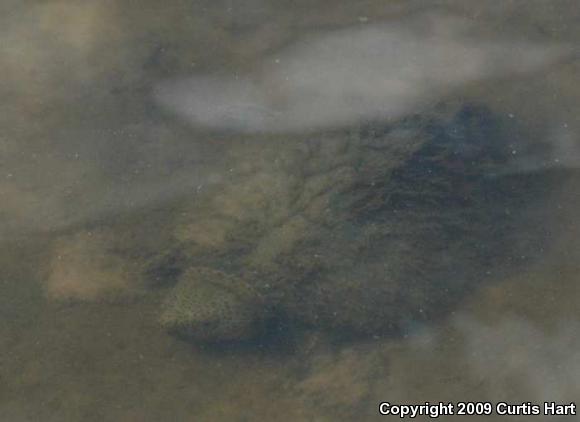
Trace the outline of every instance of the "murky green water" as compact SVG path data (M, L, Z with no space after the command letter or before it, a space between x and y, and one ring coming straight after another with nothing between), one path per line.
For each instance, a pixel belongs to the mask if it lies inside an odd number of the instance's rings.
M415 404L460 401L522 403L575 402L580 391L579 243L580 90L579 73L580 6L574 1L308 1L245 1L94 2L0 1L0 284L0 421L313 421L398 419L378 414L379 402ZM189 271L210 279L235 301L224 303L208 286L191 284L185 314L194 319L205 308L228 315L212 325L188 325L175 336L175 302L166 300ZM494 413L492 420L552 420L550 416L505 416ZM256 333L244 321L270 318ZM213 336L236 340L209 345L200 340ZM454 415L457 420L484 418Z

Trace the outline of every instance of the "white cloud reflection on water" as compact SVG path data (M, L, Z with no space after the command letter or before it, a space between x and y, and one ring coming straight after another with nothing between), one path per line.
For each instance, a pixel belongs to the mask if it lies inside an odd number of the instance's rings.
M246 132L277 132L299 131L343 126L367 119L394 119L447 95L463 85L495 77L504 78L540 69L572 55L571 47L555 44L535 44L530 42L490 41L473 39L473 22L446 15L426 15L405 20L340 30L308 39L268 56L254 74L219 77L201 75L162 84L157 91L159 101L195 125Z
M247 45L235 43L238 33L226 37L212 25L213 16L188 15L186 6L158 9L163 19L154 20L153 12L142 11L138 20L127 26L124 8L96 4L84 5L61 2L7 5L0 30L3 74L0 91L7 100L0 106L2 125L0 194L2 198L0 232L3 238L22 234L54 230L187 195L208 180L203 163L211 167L215 158L197 147L212 138L180 128L156 110L149 92L160 82L163 101L193 122L221 129L284 132L351 124L360 119L380 116L395 118L441 98L460 86L492 77L508 77L542 68L562 59L569 52L563 43L479 39L476 22L444 14L427 15L330 31L315 31L319 35L299 36L293 44L275 53L254 53L269 49L256 43L257 34L249 38ZM175 83L171 75L186 75L203 60L214 73ZM261 12L242 14L235 26L253 25L273 14L271 7ZM238 78L216 76L236 69L234 54L252 58ZM213 52L203 42L216 44ZM262 10L259 1L251 7ZM281 24L280 33L290 31ZM153 30L160 34L156 42ZM272 32L268 23L265 34Z
M580 341L576 334L580 328L580 322L575 319L561 319L552 330L543 329L522 317L504 317L499 323L489 326L478 321L467 315L455 319L454 323L465 337L465 351L471 372L473 377L486 380L486 387L490 395L497 400L512 396L514 387L519 389L517 395L526 400L535 402L552 401L563 403L574 399L580 391Z

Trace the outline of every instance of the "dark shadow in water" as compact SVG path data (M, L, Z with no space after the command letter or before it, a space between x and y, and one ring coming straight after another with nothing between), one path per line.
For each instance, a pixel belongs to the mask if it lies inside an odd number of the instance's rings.
M269 319L264 326L260 335L249 339L238 341L198 342L178 332L170 332L175 338L193 345L196 350L216 357L254 355L287 357L294 355L299 351L301 342L308 331L305 327L299 325L280 315Z

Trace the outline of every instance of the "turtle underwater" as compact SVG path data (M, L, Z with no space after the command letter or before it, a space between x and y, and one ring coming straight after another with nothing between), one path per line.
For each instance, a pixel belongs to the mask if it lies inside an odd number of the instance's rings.
M273 319L335 332L370 335L396 331L417 321L427 321L449 311L469 290L541 252L546 198L554 187L552 178L538 172L526 174L510 171L514 146L520 141L511 121L478 104L433 104L460 87L475 81L529 73L570 57L570 46L541 45L493 40L480 42L470 33L474 22L449 16L420 16L405 22L363 26L329 32L286 48L256 64L246 76L197 76L160 83L155 93L157 103L198 128L229 131L205 184L162 200L77 230L73 227L56 240L46 282L48 297L95 300L137 290L166 292L158 320L168 331L201 342L237 341L259 336Z
M512 123L479 104L441 104L428 111L391 122L371 121L350 129L294 137L246 137L228 145L219 179L196 193L141 217L133 217L128 229L93 229L91 236L73 235L73 247L57 249L52 280L72 271L83 245L98 242L104 247L89 246L99 277L119 278L118 287L126 279L148 280L148 288L155 284L167 293L160 310L159 322L171 333L202 343L248 340L262 335L272 320L348 335L378 335L397 332L418 321L429 321L450 311L462 297L482 283L531 259L543 248L541 201L545 201L554 185L542 174L511 173L498 177L513 159L513 147L518 141ZM115 272L103 273L102 267L123 266Z
M231 164L225 180L193 201L185 215L176 221L174 231L178 260L174 254L171 263L179 262L177 282L163 304L160 321L170 332L202 342L238 341L261 335L270 319L280 319L343 334L374 335L398 331L415 321L427 321L447 312L465 294L494 273L516 268L518 261L527 261L541 250L542 236L528 211L551 191L545 178L534 175L493 176L511 161L515 141L508 123L483 106L470 104L458 106L442 106L427 114L410 116L392 124L370 122L346 133L317 137L309 135L303 141L274 140L237 143L230 151Z

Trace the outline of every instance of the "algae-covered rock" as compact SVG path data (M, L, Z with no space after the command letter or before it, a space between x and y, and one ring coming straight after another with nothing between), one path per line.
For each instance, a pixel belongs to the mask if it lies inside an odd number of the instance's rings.
M52 252L48 266L48 274L43 286L46 295L53 300L90 302L103 300L110 301L124 300L135 295L139 289L137 285L140 277L141 268L134 260L128 259L117 247L119 242L115 233L107 230L100 230L92 231L88 230L61 237L54 242Z

